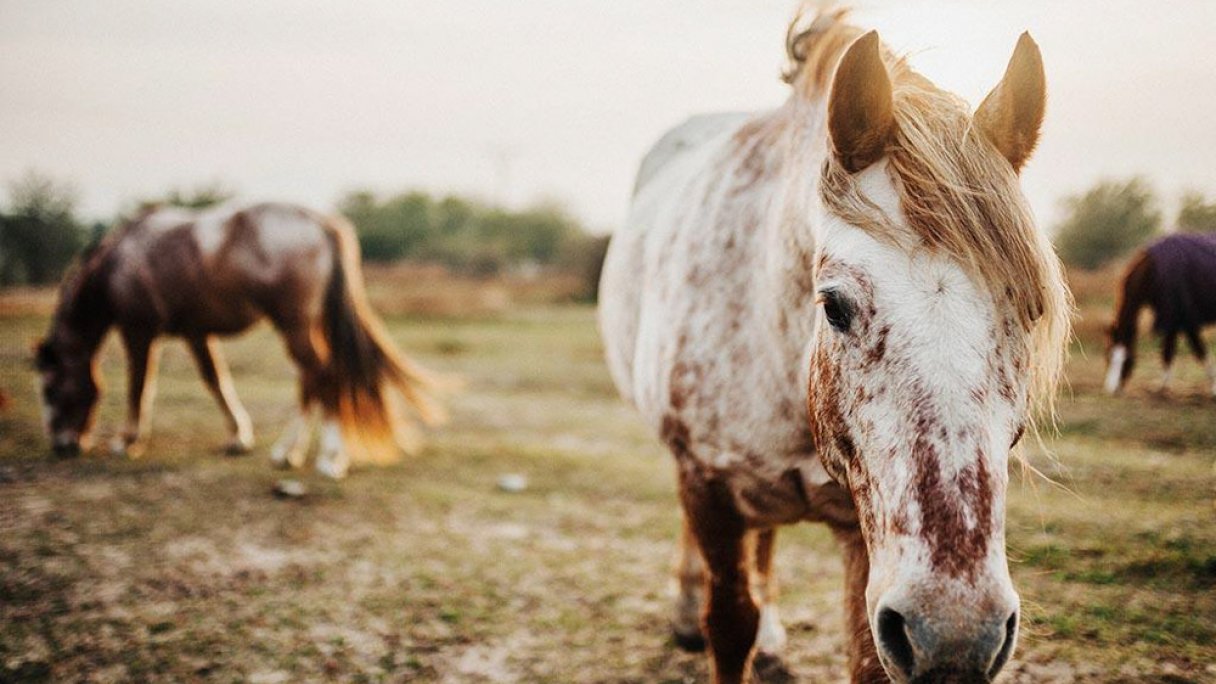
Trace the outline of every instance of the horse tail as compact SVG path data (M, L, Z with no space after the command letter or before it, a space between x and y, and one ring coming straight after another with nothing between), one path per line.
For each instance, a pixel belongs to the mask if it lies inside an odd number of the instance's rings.
M352 225L342 217L325 217L322 224L332 247L333 265L323 304L323 334L329 350L330 403L329 410L335 410L353 461L384 463L396 461L402 451L412 451L416 445L415 432L402 416L388 389L394 389L422 422L429 425L439 424L445 416L441 406L431 395L436 383L426 372L396 348L380 320L371 309L364 287L358 246Z

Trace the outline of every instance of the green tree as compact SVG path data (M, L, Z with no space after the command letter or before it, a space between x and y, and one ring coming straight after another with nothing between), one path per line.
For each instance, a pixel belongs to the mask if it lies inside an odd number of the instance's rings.
M1062 259L1068 264L1087 269L1097 268L1125 254L1142 244L1159 231L1161 216L1151 187L1142 178L1134 178L1124 181L1102 181L1086 192L1066 198L1063 203L1068 215L1056 229L1055 242Z
M78 251L83 247L86 232L76 216L76 193L70 185L58 182L44 175L31 171L10 185L10 209L0 217L0 285L29 284L47 284L57 281Z
M1216 202L1208 203L1201 193L1192 191L1185 194L1182 199L1177 221L1177 226L1180 231L1194 233L1216 232Z

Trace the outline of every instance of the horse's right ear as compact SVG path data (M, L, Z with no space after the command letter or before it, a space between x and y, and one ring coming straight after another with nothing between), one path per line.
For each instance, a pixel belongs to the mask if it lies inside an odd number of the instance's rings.
M882 57L882 50L877 31L870 31L854 42L848 49L838 65L829 98L828 111L828 126L832 150L844 169L851 173L861 171L883 157L895 131L891 81Z

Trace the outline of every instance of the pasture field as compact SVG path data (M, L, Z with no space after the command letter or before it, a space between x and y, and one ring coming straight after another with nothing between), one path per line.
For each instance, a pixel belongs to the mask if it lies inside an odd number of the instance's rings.
M179 342L166 343L148 448L140 459L116 458L99 448L74 461L49 457L31 389L28 344L46 328L45 294L0 296L0 385L12 399L0 416L0 681L146 681L693 682L708 676L704 657L678 652L668 641L669 571L678 523L671 459L617 396L603 365L591 307L531 304L467 319L392 315L387 322L399 344L432 369L461 376L464 387L450 398L452 421L428 437L426 449L394 466L358 469L342 484L300 472L310 491L302 500L276 500L267 447L293 413L294 374L277 340L266 327L225 345L240 395L254 418L259 447L249 457L222 456L223 422ZM1058 436L1047 439L1056 463L1030 445L1025 456L1056 483L1013 470L1007 540L1025 617L1020 649L1002 682L1216 682L1216 403L1205 395L1201 370L1184 357L1170 398L1148 392L1160 364L1146 349L1127 397L1101 396L1102 352L1097 321L1109 317L1109 278L1076 283L1082 311ZM779 533L777 563L790 639L785 672L769 671L766 681L841 682L844 672L839 556L826 529L806 524ZM105 395L98 423L102 445L120 425L124 385L118 344L111 339L104 352ZM505 473L524 474L530 485L521 493L499 492L495 482Z

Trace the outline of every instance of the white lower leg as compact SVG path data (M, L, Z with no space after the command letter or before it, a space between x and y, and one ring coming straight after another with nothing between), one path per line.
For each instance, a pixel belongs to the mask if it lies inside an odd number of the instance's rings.
M1105 380L1104 387L1108 394L1115 394L1119 389L1121 384L1124 365L1127 360L1127 348L1122 344L1114 346L1111 350L1109 366Z
M1173 368L1172 370L1172 364L1165 366L1162 376L1160 390L1163 392L1167 391L1172 378Z
M317 471L323 475L336 479L345 477L349 469L349 457L345 449L340 426L337 421L332 418L326 418L322 424L319 451L316 464Z
M1216 397L1216 361L1210 358L1205 363L1205 368L1211 387L1211 393Z
M303 466L307 453L306 449L308 441L307 437L309 420L309 412L303 412L291 422L271 449L271 460L273 465L283 468L288 467L298 468Z
M781 621L778 608L775 604L769 603L762 606L760 612L760 621L756 644L758 651L770 655L778 655L783 651L787 641L787 633Z
M252 449L254 442L251 418L243 407L238 406L233 409L232 416L231 435L228 450L242 452L246 452Z

